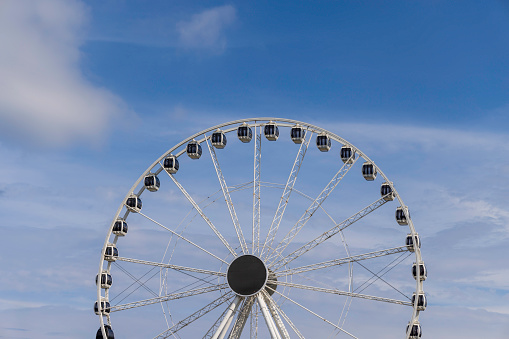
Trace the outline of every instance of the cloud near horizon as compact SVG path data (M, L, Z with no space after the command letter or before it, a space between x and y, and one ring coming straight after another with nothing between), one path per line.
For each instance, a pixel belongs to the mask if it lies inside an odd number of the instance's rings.
M82 42L82 30L87 21L87 8L79 1L45 0L43 1L7 1L3 3L0 15L0 45L2 49L0 56L0 88L0 132L6 137L43 146L60 147L84 141L96 144L101 141L112 119L119 117L126 108L121 99L106 89L95 86L87 80L80 69L79 63L81 56L79 48Z

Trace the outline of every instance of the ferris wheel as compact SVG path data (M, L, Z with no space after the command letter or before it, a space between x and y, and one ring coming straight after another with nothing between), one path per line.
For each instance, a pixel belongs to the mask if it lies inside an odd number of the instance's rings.
M208 128L185 139L164 153L148 167L129 190L117 211L109 228L101 252L99 269L96 277L97 297L94 309L101 323L96 338L134 337L139 338L266 338L277 339L300 338L394 338L417 339L423 336L418 314L426 309L427 302L423 287L427 272L421 254L419 237L410 218L410 213L394 185L368 156L349 142L328 130L304 122L278 118L253 118L233 121Z

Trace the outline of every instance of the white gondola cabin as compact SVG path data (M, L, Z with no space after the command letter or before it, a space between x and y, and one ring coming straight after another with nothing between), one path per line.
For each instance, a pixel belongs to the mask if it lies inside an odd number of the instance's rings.
M160 181L156 174L150 173L144 178L144 184L145 188L151 192L155 192L159 190L160 186Z
M137 195L133 194L126 199L125 205L129 210L130 211L134 213L138 213L142 208L142 203L141 199Z
M109 262L114 262L118 256L118 249L117 249L115 244L109 243L106 247L104 259Z
M118 236L124 236L127 234L128 230L128 225L126 221L122 219L119 219L115 221L112 231L113 233L114 234Z
M110 313L110 303L107 301L104 300L104 298L101 302L101 311L99 311L98 303L97 300L94 304L94 311L96 315L101 315L99 314L106 315Z
M425 265L422 261L418 266L419 266L419 277L421 281L422 281L426 280L427 276L427 270ZM415 280L417 280L417 264L415 263L413 263L412 270L412 274Z
M97 339L114 339L114 334L112 329L111 326L107 325L104 325L105 331L107 337L105 338L103 336L101 328L97 331L96 338Z
M406 331L407 333L410 332L408 338L411 339L420 339L422 336L422 331L421 326L418 322L414 322L411 326L410 322L407 326Z
M246 124L248 123L244 123L238 127L237 131L237 135L240 141L244 143L249 143L252 139L252 129Z
M393 201L395 197L394 193L391 186L392 183L391 183L386 182L381 185L380 193L384 200L389 201Z
M372 181L376 179L377 173L376 168L373 164L369 162L365 162L362 167L362 174L364 178L368 181Z
M291 128L291 138L294 143L299 144L303 143L305 140L305 129L303 128L299 125L295 125L295 126Z
M265 125L264 130L264 134L267 139L271 141L275 141L278 139L279 135L279 130L277 125L271 121Z
M200 144L195 140L194 139L188 143L186 149L187 155L192 159L198 159L201 157L202 153L202 148Z
M110 288L112 285L112 277L107 271L103 271L101 274L101 280L100 282L101 288L106 289ZM96 281L96 285L99 284L98 280L98 276L97 274L95 281Z
M179 168L179 163L177 157L175 157L175 156L171 154L165 158L163 162L163 167L166 172L170 174L174 174L178 172Z
M421 245L420 239L418 234L415 234L415 236L412 236L412 234L407 234L405 243L407 248L410 252L414 252L416 247L420 249Z
M211 144L215 147L219 149L223 149L226 145L227 143L227 139L225 134L219 129L217 129L211 136Z
M341 159L344 163L352 164L355 158L355 153L350 146L343 146L340 151L340 155Z
M403 207L401 206L396 209L395 216L397 223L402 226L407 225L409 225L408 224L407 214L409 218L410 216L410 214L407 207L405 206Z
M316 144L319 150L323 152L326 152L330 150L331 146L331 140L325 133L321 133L323 134L318 135L316 139Z
M423 293L419 293L419 297L417 299L417 310L422 311L423 311L426 309L427 305L427 299L425 294ZM415 307L416 295L416 293L414 292L411 299L412 305L413 306Z

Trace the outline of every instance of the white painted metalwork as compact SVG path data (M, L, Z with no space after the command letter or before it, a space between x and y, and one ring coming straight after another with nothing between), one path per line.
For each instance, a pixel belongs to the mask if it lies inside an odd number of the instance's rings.
M424 296L423 279L420 268L416 270L415 282L411 270L412 262L423 263L420 245L404 246L407 235L414 239L418 237L408 209L390 180L367 155L350 143L332 132L310 124L289 119L270 118L239 119L208 128L185 139L164 153L143 172L123 199L111 223L101 253L98 276L104 273L113 277L113 284L104 288L97 284L97 309L102 335L106 337L105 324L114 328L130 324L110 320L133 308L143 312L147 307L161 306L166 323L165 329L154 338L199 337L210 339L239 339L247 335L252 339L269 335L271 339L313 338L318 328L353 338L358 338L345 320L354 299L377 303L381 307L404 307L411 311L409 324L419 324L419 314L427 308L420 302L411 302L411 296ZM338 224L335 220L346 216L327 205L337 197L335 188L344 180L341 191L350 199L347 174L361 157L380 178L373 176L362 182L373 187L374 202L353 214ZM395 206L404 206L399 213L400 228L395 221L394 233L401 231L401 238L390 244L385 244L369 249L350 251L346 240L351 230L358 231L365 221L349 227L363 218L376 228L378 213L388 213L393 221ZM259 291L248 297L236 296L227 282L227 273L231 264L239 255L250 254L262 260L269 277ZM197 167L203 167L204 159L197 157L190 161L185 147L194 140L198 144L207 144L218 182L204 176L208 184L221 187L211 195L186 181ZM330 160L324 162L335 175L314 199L305 193L309 178L308 169L315 172L314 162L317 157ZM156 245L145 243L146 256L129 254L145 230L155 231L156 237L168 237L162 260L151 257ZM254 129L254 138L230 138L231 144L221 143L221 168L215 149L210 143L211 134L220 129L224 141L229 133L235 134L241 125ZM190 210L181 221L154 211L149 199L165 194L162 206L170 207L183 201ZM270 122L277 126L280 138L274 137L264 145L264 170L262 182L261 144L263 129ZM414 258L407 262L408 274L392 283L386 274L405 259L405 254ZM331 143L330 151L321 153L317 148L307 149L313 135L326 135ZM345 254L320 259L326 243L343 244ZM265 171L266 159L280 161L272 171L288 169L293 159L291 171L275 180L271 171ZM295 140L284 140L285 132L296 126L305 131L298 141L299 147L295 157ZM354 266L370 277L362 285L352 286ZM229 150L236 141L247 159L230 159ZM128 196L143 200L143 211L124 206ZM254 167L237 172L236 176L229 177L232 164L252 163ZM187 301L203 306L198 311L186 313L178 308ZM113 231L115 222L129 218L129 232ZM389 286L409 299L397 300L377 285ZM334 303L332 309L341 310L335 303L344 301L341 314L326 313L323 303ZM143 184L146 175L161 179L157 190ZM214 202L224 198L228 211L219 217ZM171 155L179 170L164 170L163 161ZM248 230L240 225L252 224L252 243L249 247L244 236ZM415 284L415 289L400 291L394 286L408 286L399 282L405 279ZM289 150L280 156L271 154L274 145L286 146ZM289 311L289 304L308 316L304 321ZM380 186L369 182L380 179L389 195L380 197ZM403 323L401 332L392 336L409 339L411 327L406 331ZM372 267L381 260L389 261L392 254L396 258L381 269ZM149 285L155 275L159 275L159 290ZM300 212L293 206L294 201L305 202ZM349 150L350 158L336 154L341 149ZM310 332L307 321L317 321L318 325ZM122 282L118 269L133 282ZM274 206L268 206L264 197L273 197ZM148 291L153 297L148 299L137 289ZM321 181L324 172L318 170L314 175ZM333 286L337 280L349 281L341 286ZM313 217L317 211L323 211L321 220ZM124 242L132 237L135 241L123 248ZM114 248L127 257L112 255ZM109 301L109 313L103 310L106 304L100 301ZM141 198L144 192L150 189L155 192ZM300 298L307 292L316 298ZM394 199L398 205L388 204L389 208L383 206ZM250 318L250 331L244 330ZM343 213L345 204L336 207ZM168 176L157 177L163 170ZM261 217L273 215L272 221ZM265 323L257 320L260 313ZM368 287L376 291L363 292ZM302 284L303 278L311 283ZM208 226L203 227L202 218Z
M230 194L229 190L219 164L215 150L213 148L207 140L207 144L213 163L224 197L226 203L236 232L244 254L248 253L247 245L234 207Z
M261 213L260 209L261 197L261 143L262 126L255 128L254 155L253 170L253 218L252 237L253 241L252 248L252 254L258 253L259 242L260 232L260 223Z
M291 170L286 184L282 194L277 208L266 238L264 245L262 249L261 257L263 257L264 253L266 249L271 247L275 238L282 219L290 198L294 186L297 180L297 176L305 156L307 149L312 138L312 133L307 134L307 141L301 142L298 152Z

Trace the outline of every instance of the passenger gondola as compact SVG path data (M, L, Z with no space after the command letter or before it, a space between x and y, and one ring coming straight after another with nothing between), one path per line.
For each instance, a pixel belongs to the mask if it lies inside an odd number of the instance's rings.
M192 159L198 159L201 157L202 153L202 148L200 144L195 140L194 139L188 143L186 150L188 156Z
M291 138L294 143L299 144L303 143L305 139L305 133L306 131L298 124L291 128Z
M422 281L426 280L427 276L427 271L426 267L422 261L419 265L419 272L420 280ZM417 267L416 263L413 263L412 270L412 274L415 280L416 279L417 281Z
M248 143L251 141L252 137L252 129L246 124L248 123L244 123L238 127L237 131L237 135L240 141L244 143Z
M376 179L377 173L375 166L371 163L369 162L365 162L362 167L362 173L364 178L368 181L372 181Z
M114 339L114 335L113 331L109 325L104 325L105 330L106 334L107 337L105 338L103 336L101 328L97 331L96 338L97 339Z
M425 294L423 293L419 293L419 295L417 303L417 310L422 311L423 311L426 309L427 305L427 299ZM414 292L411 300L412 304L415 308L416 293Z
M145 188L151 192L155 192L159 190L160 185L160 181L158 177L154 174L150 173L144 178L144 184Z
M380 193L384 200L389 201L390 201L394 200L395 196L393 191L390 183L385 182L385 183L382 184L381 187Z
M112 231L113 233L114 234L118 236L124 236L127 234L128 230L128 226L126 221L122 219L119 219L115 221Z
M115 244L114 244L111 243L106 246L105 255L104 259L109 262L114 262L118 256L118 249L117 249Z
M112 277L107 271L103 271L101 274L101 278L100 285L101 283L101 288L106 289L110 288L112 285ZM98 284L98 275L96 275L96 284Z
M350 146L343 146L340 151L340 155L341 159L344 163L352 164L355 158L355 153Z
M101 303L101 312L99 312L98 303L97 301L95 302L94 307L94 311L96 315L101 315L99 314L106 315L110 313L110 304L108 301L102 300Z
M410 216L410 214L407 207L401 207L401 206L396 209L395 216L397 223L402 226L407 225L408 225L407 215L407 213L409 218Z
M225 134L219 129L217 129L216 132L212 133L211 138L211 145L219 149L223 149L226 145L227 143L227 139Z
M321 133L323 134L318 135L316 139L316 144L319 150L323 152L327 152L330 150L331 146L331 140L325 133Z
M408 338L411 339L420 339L422 336L422 330L420 324L417 322L416 322L411 325L411 329L410 326L410 324L407 325L406 333L410 332Z
M141 198L134 194L131 194L126 200L125 204L128 209L132 212L137 213L142 209L142 203Z
M275 141L278 139L279 135L279 130L277 125L271 121L265 125L264 129L264 133L266 138L271 141Z
M170 174L176 174L179 169L179 164L178 159L173 155L171 154L165 158L163 162L163 167L166 172Z
M412 234L407 234L405 243L407 248L410 252L414 252L416 247L419 248L421 247L420 239L418 234L415 234L415 236L412 236Z

